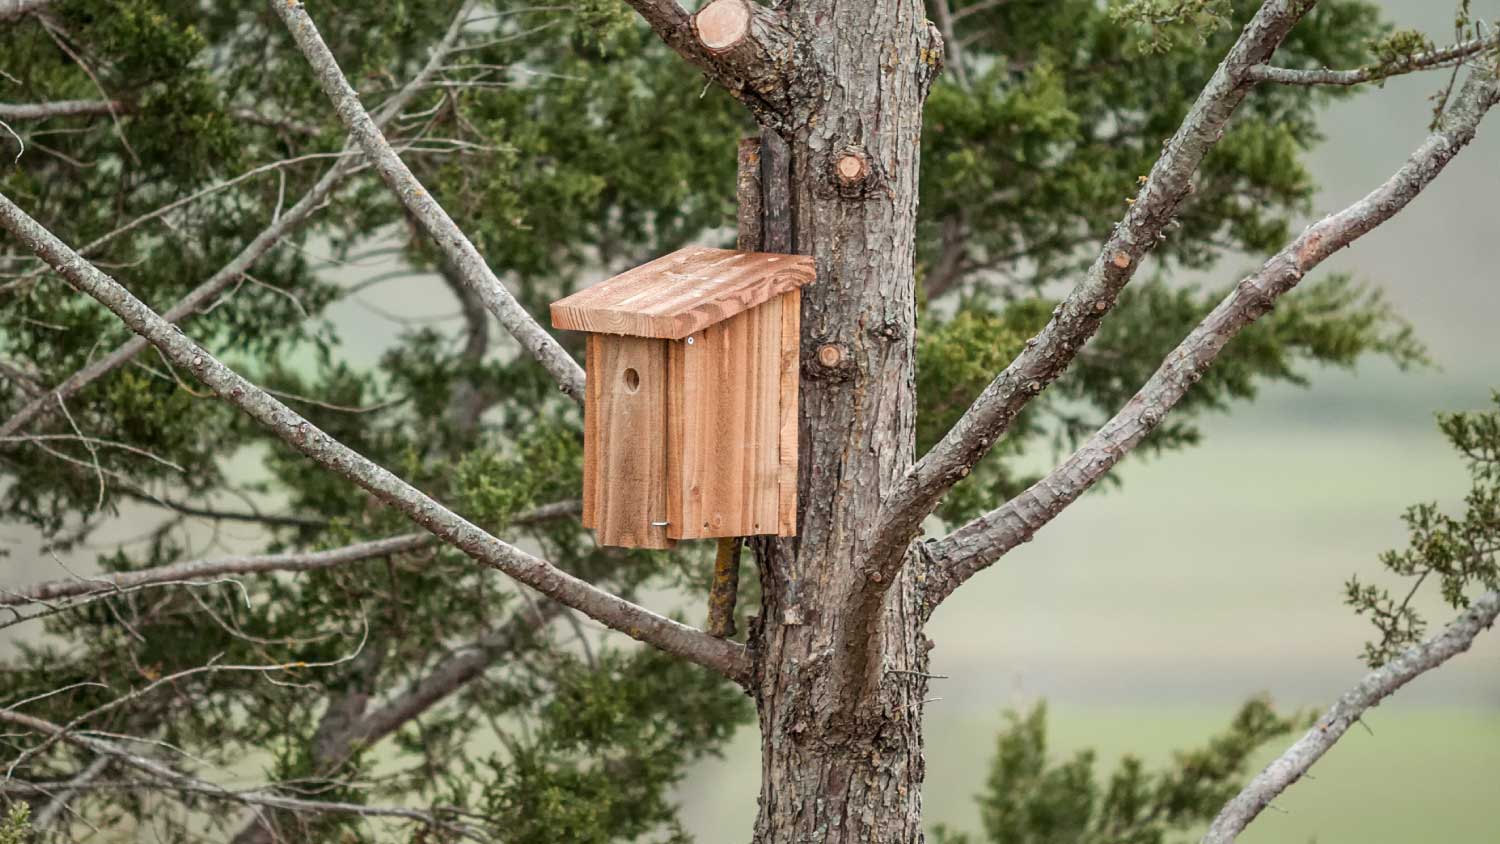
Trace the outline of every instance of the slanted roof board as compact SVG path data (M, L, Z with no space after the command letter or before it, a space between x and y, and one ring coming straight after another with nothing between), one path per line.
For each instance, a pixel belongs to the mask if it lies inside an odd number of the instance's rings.
M561 329L677 340L762 304L779 295L812 283L815 277L814 259L809 256L752 252L689 246L626 272L551 304L553 325Z

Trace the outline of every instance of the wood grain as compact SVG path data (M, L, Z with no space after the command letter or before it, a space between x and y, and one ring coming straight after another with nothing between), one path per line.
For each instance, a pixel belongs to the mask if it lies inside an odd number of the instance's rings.
M809 256L727 250L690 245L551 304L553 325L561 329L679 340L815 281L814 259Z
M751 12L746 0L713 0L696 13L693 19L693 27L700 43L711 52L723 52L742 42L750 32Z
M792 290L779 299L781 317L778 398L779 427L778 436L779 465L778 480L778 535L793 536L797 535L799 400L801 344L800 339L801 290Z
M674 515L667 534L674 539L742 536L777 533L780 529L781 421L783 296L690 336L689 340L669 342L668 508Z
M674 547L666 528L651 523L669 520L667 504L667 350L665 341L644 338L589 335L587 346L587 398L585 405L584 488L584 525L596 531L598 541L603 545L659 549ZM635 379L627 379L627 370L635 372Z

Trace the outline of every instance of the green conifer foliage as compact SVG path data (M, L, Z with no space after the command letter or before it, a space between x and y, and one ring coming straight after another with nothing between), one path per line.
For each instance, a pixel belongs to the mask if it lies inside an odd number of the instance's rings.
M1493 395L1495 411L1439 414L1439 428L1466 462L1472 481L1462 515L1449 515L1434 502L1410 506L1402 517L1411 536L1407 548L1384 553L1380 560L1389 572L1410 582L1394 596L1388 588L1351 577L1346 586L1346 601L1359 614L1368 616L1381 637L1366 644L1364 658L1371 667L1379 667L1425 636L1428 624L1414 603L1425 586L1439 594L1443 603L1455 609L1465 609L1478 591L1500 590L1500 391Z
M1160 771L1149 771L1139 757L1125 756L1105 781L1097 778L1095 753L1083 750L1060 762L1049 756L1047 745L1047 710L1039 704L1026 714L1007 713L1008 725L997 737L995 756L983 791L976 797L986 841L990 844L1155 844L1189 840L1187 833L1203 826L1239 791L1252 755L1264 745L1291 732L1299 724L1276 714L1265 699L1252 699L1242 707L1226 730L1199 748L1175 753L1171 764ZM938 827L933 838L939 844L975 844L973 837Z

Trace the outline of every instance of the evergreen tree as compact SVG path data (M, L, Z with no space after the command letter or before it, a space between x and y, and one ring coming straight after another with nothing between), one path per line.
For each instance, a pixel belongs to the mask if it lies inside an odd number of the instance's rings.
M1350 66L1362 79L1489 58L1483 33L1447 52L1389 27L1362 1L944 2L879 1L866 10L811 0L738 8L757 24L739 47L708 51L676 0L584 0L563 8L514 2L206 5L172 0L15 0L0 7L0 117L15 160L0 170L0 512L59 551L78 549L105 524L137 524L139 537L98 558L107 577L38 585L3 600L42 629L0 673L6 709L11 777L34 784L32 826L67 828L63 804L95 826L170 840L378 840L399 826L419 841L488 836L518 842L683 840L669 793L685 769L759 714L768 748L757 841L789 841L845 812L850 840L902 841L917 833L923 648L920 624L879 610L902 601L919 616L1020 538L993 532L1017 509L1055 514L1071 497L1036 509L1019 454L1079 446L1086 456L1187 334L1199 370L1143 427L1120 436L1074 498L1124 455L1195 444L1194 419L1322 364L1350 365L1368 354L1419 364L1422 349L1380 295L1344 277L1315 278L1255 320L1331 250L1390 217L1465 143L1495 96L1488 69L1474 72L1394 201L1294 239L1287 219L1306 210L1314 187L1300 161L1317 138L1317 109L1348 87L1277 83L1252 73ZM577 337L547 340L534 323L558 296L687 243L732 241L736 139L764 130L786 140L794 190L793 250L817 256L820 277L805 304L801 539L752 542L763 575L816 559L829 575L808 580L809 624L773 625L791 599L774 575L745 593L741 615L761 617L741 647L649 614L630 603L667 590L701 594L710 568L701 548L655 553L599 547L578 522L581 428ZM375 284L420 285L462 312L455 326L403 324L375 360L352 354L331 313ZM1292 241L1295 279L1275 262L1226 291L1170 283L1178 272ZM329 443L345 445L483 528L475 532ZM834 154L862 159L865 183L828 189ZM864 784L815 807L806 789L834 774ZM909 542L917 524L935 509L954 541ZM69 249L180 327L169 334ZM399 256L400 272L338 280L380 254ZM851 353L839 374L816 369L819 343ZM662 649L600 638L582 614ZM391 146L369 131L341 79L350 82ZM221 360L265 392L224 375Z

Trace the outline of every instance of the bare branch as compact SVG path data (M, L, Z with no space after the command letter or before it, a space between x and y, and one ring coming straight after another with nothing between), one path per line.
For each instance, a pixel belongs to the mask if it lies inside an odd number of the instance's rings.
M284 514L238 511L189 504L152 493L148 489L131 485L122 478L116 477L115 489L121 494L137 501L187 516L215 521L240 522L280 527L320 529L328 526L329 520Z
M1415 198L1474 137L1483 115L1500 100L1500 84L1483 71L1474 73L1461 91L1444 129L1432 134L1391 178L1360 201L1313 224L1237 287L1181 342L1134 397L1115 416L1058 467L1017 497L925 547L930 559L926 607L928 612L968 579L1042 528L1104 475L1158 425L1236 334L1271 309L1276 301L1322 261L1394 216Z
M429 533L412 533L320 551L256 555L239 555L207 560L188 561L133 571L103 574L92 577L53 580L15 589L0 589L0 607L85 597L153 586L214 579L227 576L271 572L298 572L318 570L411 551L432 544L437 539ZM582 502L575 499L546 504L519 514L510 520L513 525L531 525L579 514Z
M1381 80L1404 74L1453 66L1485 51L1500 47L1500 32L1486 37L1476 38L1443 48L1414 55L1390 63L1351 70L1313 69L1298 69L1261 65L1250 69L1249 76L1252 81L1302 86L1349 86Z
M1303 776L1346 732L1368 710L1412 680L1468 650L1478 634L1492 626L1500 612L1500 592L1492 591L1480 597L1440 634L1410 648L1387 664L1368 674L1353 688L1342 696L1305 735L1269 765L1221 810L1202 839L1203 844L1231 844L1271 801Z
M714 637L654 613L581 580L485 532L404 481L324 433L301 416L221 363L115 281L82 258L0 193L0 224L45 260L73 286L103 304L132 329L150 341L173 364L190 371L219 396L246 413L315 463L353 482L475 560L499 570L538 591L636 639L743 682L748 675L749 661L743 646Z
M584 373L570 355L512 296L459 227L398 156L362 104L301 3L272 0L270 4L289 29L347 129L388 186L448 260L453 270L527 351L552 375L562 390L576 401L583 402Z
M0 103L0 119L20 121L43 120L55 117L76 116L107 116L123 111L126 107L123 102L116 100L61 100L39 103Z
M63 100L34 103L0 103L0 119L20 121L36 121L59 117L86 116L111 116L135 113L138 105L122 100L102 100ZM319 131L318 127L308 124L264 114L254 109L238 108L228 112L231 116L246 123L282 130L304 136L316 135Z
M301 661L264 664L222 664L215 656L206 664L186 669L160 677L75 717L46 738L41 744L27 749L9 764L4 776L8 778L29 760L41 754L59 740L64 740L84 724L102 715L148 696L162 687L177 687L180 681L193 676L232 672L260 674L276 685L306 687L310 685L277 680L269 676L296 670L334 667L354 660L360 656L368 639L368 623L354 652L327 660L314 662ZM38 698L7 706L3 711L10 712Z
M566 608L554 601L542 602L537 611L518 614L509 622L463 649L427 673L421 680L353 724L337 738L345 753L356 741L365 747L389 735L480 676L502 655L510 653L526 639L564 612Z
M280 214L230 261L163 314L168 321L176 322L206 309L222 294L243 277L256 262L324 205L334 189L361 165L354 156L342 156L293 207ZM144 339L135 336L112 352L71 375L55 388L25 405L0 427L0 437L14 436L39 417L52 411L56 401L71 397L88 385L125 364L146 347ZM383 125L398 116L441 64L455 45L462 30L463 16L461 12L420 72L383 105L376 119L377 125Z
M373 711L365 711L372 693L364 687L369 683L352 683L338 696L332 699L321 717L310 748L312 768L319 776L329 776L338 771L356 750L368 748L428 711L485 674L492 665L509 655L554 619L566 613L571 619L571 612L557 602L547 601L538 606L530 601L534 611L516 614L510 621L470 644L456 650L417 681ZM276 840L272 824L266 818L254 817L232 838L232 844L272 844Z
M97 757L81 771L58 790L36 816L32 823L33 829L39 833L43 832L65 811L70 811L68 804L80 791L87 789L89 785L99 778L114 760L110 757L101 755Z
M886 499L869 554L879 577L870 579L875 588L888 588L918 527L947 491L966 475L1005 431L1021 409L1062 373L1095 331L1140 263L1155 246L1184 199L1193 191L1192 179L1203 159L1221 138L1228 121L1251 87L1246 74L1269 58L1312 3L1307 0L1266 0L1213 74L1145 180L1124 219L1115 228L1083 280L1054 311L1051 321L1001 373L996 376L947 434L909 472Z
M150 776L164 788L221 799L248 805L297 811L355 815L365 817L385 817L414 821L454 831L476 841L490 840L479 831L454 820L455 812L436 809L432 811L292 798L267 790L235 790L186 774L147 757L129 751L112 741L65 731L63 727L47 720L11 711L0 710L0 721L53 738L57 738L94 753L107 756Z
M14 590L0 590L0 607L87 596L162 584L209 579L227 576L280 571L295 572L318 570L409 551L430 544L435 539L428 533L414 533L317 552L232 556L217 559L189 561L135 571L104 574L85 579L73 578L50 581Z
M0 22L15 20L27 14L39 11L52 3L54 0L0 0Z
M518 515L511 519L511 524L525 526L529 526L569 517L582 515L582 499L569 499L535 507Z
M43 388L36 375L11 362L0 359L0 375L15 384L19 391L28 396L36 396L42 392Z

